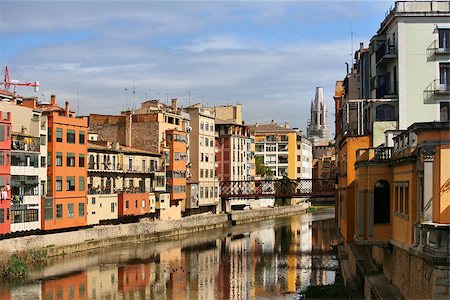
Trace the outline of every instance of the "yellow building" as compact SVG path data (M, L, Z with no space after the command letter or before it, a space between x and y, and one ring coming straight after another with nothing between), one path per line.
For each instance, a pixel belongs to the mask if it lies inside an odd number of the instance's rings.
M282 178L284 175L292 179L296 179L302 175L297 172L297 137L300 133L300 131L293 129L292 130L286 122L284 126L277 125L273 120L270 124L258 124L247 126L254 137L255 143L255 163L262 164L271 170L272 176L276 178Z

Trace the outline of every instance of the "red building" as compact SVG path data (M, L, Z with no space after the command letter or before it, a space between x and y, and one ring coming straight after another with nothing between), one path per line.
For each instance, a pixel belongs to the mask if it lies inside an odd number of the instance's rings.
M10 233L10 194L10 180L11 176L10 169L10 162L11 140L11 112L0 112L0 234Z

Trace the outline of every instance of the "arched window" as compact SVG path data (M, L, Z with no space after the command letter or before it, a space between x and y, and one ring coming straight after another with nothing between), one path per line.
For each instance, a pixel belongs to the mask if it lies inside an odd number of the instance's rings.
M376 107L376 121L395 121L395 108L393 105L387 104L383 104Z
M374 192L374 224L386 223L390 223L390 187L388 182L384 180L380 180L375 183Z

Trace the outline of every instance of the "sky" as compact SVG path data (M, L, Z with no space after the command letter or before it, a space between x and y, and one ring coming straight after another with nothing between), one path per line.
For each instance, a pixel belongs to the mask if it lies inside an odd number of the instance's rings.
M32 88L19 88L19 94L26 96L39 96L42 101L49 101L50 95L56 94L58 102L70 101L72 109L81 115L92 113L117 114L125 108L138 108L141 102L150 99L160 99L164 102L177 97L180 105L185 106L199 102L211 106L242 103L246 124L275 121L279 124L286 122L305 131L309 115L310 102L314 95L316 86L322 86L328 103L330 127L334 129L333 100L335 81L344 79L346 72L345 62L351 62L351 54L363 41L367 46L394 1L319 1L87 1L13 1L1 0L0 5L0 73L8 66L10 78L25 82L40 81L40 91L35 93Z

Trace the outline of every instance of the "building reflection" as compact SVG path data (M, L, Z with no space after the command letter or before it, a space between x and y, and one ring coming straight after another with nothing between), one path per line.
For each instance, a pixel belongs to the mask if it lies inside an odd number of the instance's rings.
M83 271L73 273L57 278L44 279L36 284L16 289L3 290L2 299L23 299L25 294L39 296L32 299L193 299L234 299L277 298L284 294L294 294L303 291L310 285L326 285L334 282L338 261L331 247L337 243L334 220L316 221L303 221L299 218L291 218L289 223L258 228L234 235L230 234L214 239L205 240L201 243L193 242L184 247L182 243L156 252L145 249L130 248L129 252L123 250L125 261L111 262L90 267Z

